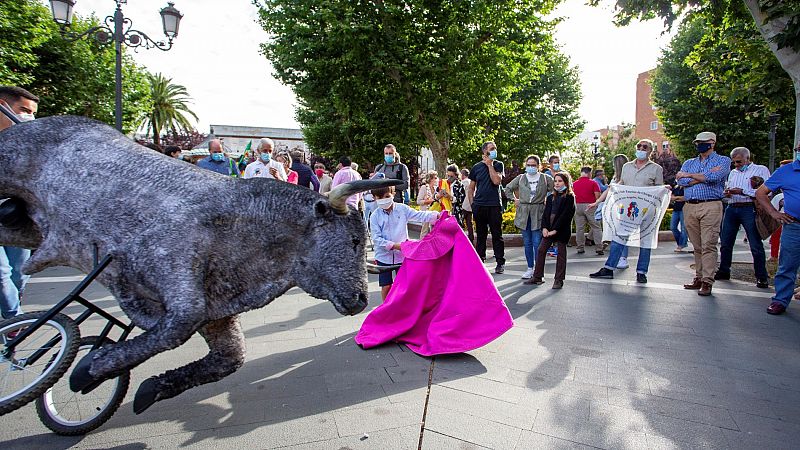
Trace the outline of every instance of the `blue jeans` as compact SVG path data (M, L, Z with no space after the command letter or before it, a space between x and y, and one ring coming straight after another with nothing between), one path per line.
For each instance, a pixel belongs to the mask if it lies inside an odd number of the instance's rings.
M628 249L625 245L612 241L610 248L610 253L605 264L605 268L612 270L615 270L621 257L627 257ZM651 253L652 250L647 248L640 248L639 255L637 262L637 273L645 274L648 272Z
M529 216L525 231L521 230L523 239L525 256L529 268L533 268L535 264L535 260L538 252L538 249L543 238L541 229L531 229L531 221Z
M798 269L800 268L800 233L800 223L784 224L781 237L778 268L774 279L775 289L775 294L771 301L782 303L784 306L788 306L792 298L797 276Z
M765 262L765 253L762 241L758 232L755 219L755 210L753 206L738 207L728 206L725 211L723 218L722 232L720 238L720 259L719 272L729 274L732 262L732 253L735 242L740 226L744 227L752 255L755 275L758 280L768 280L768 274Z
M671 220L670 228L672 232L677 246L680 247L686 247L688 243L688 236L685 225L683 212L682 210L678 211L673 210Z
M22 265L30 256L30 250L16 247L0 247L0 311L3 319L11 318L21 313L20 300L20 296L24 290L26 283L30 277L27 275L23 275L20 271Z

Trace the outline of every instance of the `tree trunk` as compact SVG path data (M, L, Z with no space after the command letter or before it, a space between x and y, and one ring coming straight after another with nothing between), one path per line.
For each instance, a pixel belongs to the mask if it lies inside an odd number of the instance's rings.
M416 114L418 124L429 145L433 156L436 169L440 177L444 177L448 162L449 146L449 139L446 137L450 134L446 132L442 133L445 135L444 139L440 139L436 132L433 129L426 121L422 112L417 111Z
M781 66L789 75L792 80L795 92L796 107L795 112L795 121L794 144L795 148L800 142L800 54L789 47L778 49L772 38L779 34L787 25L788 19L784 17L779 17L771 20L765 23L766 17L765 12L760 9L758 0L743 0L745 4L751 13L762 36L766 41L769 47L778 60Z

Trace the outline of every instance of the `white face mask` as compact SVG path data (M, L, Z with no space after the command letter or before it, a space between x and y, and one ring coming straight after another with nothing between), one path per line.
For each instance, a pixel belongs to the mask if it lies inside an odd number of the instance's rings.
M35 116L33 114L29 113L20 113L16 115L18 116L18 117L21 122L26 122L35 120Z
M391 208L393 204L393 199L391 198L383 198L381 199L377 199L376 202L378 206L385 210Z

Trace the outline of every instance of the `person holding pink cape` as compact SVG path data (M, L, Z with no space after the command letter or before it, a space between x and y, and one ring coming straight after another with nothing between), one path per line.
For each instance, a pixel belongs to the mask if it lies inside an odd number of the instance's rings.
M470 351L487 344L500 336L513 326L513 320L490 275L455 219L444 210L429 234L419 241L406 240L399 245L404 261L384 302L368 315L354 341L366 349L392 341L402 343L415 353L426 356Z

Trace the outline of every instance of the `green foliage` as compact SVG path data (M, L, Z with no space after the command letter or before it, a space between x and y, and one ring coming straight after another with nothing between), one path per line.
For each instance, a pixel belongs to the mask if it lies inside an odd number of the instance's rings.
M554 8L555 0L490 0L429 2L419 0L366 2L299 0L293 1L253 0L260 9L260 23L272 38L261 47L281 81L292 87L301 103L298 117L310 146L316 152L329 155L346 153L374 161L385 143L393 142L405 156L424 145L430 147L441 170L449 158L463 165L477 160L476 148L483 140L502 136L501 122L511 125L524 124L539 116L561 120L573 120L564 127L564 134L570 134L576 119L560 111L572 109L569 102L578 94L570 92L564 106L551 107L544 98L531 102L528 97L544 89L537 84L555 83L559 73L567 77L575 76L567 66L559 67L551 39L554 23L543 18ZM512 133L506 133L505 141L515 148L525 147L529 141ZM577 90L574 78L568 78L564 83ZM521 89L528 89L530 93L511 97ZM544 75L550 68L555 73Z
M70 114L87 116L114 125L114 73L115 57L113 45L101 45L92 39L67 42L61 35L46 6L34 0L4 0L0 5L0 84L16 85L26 88L40 97L39 116ZM145 70L134 63L128 55L123 55L123 128L125 132L133 132L148 102L149 92ZM83 20L75 18L70 30L80 33L97 24L97 19Z
M196 114L190 110L188 105L191 100L185 87L181 85L173 84L171 79L158 73L154 75L149 73L147 77L150 85L150 104L145 115L142 119L141 126L146 128L148 134L152 133L154 143L158 145L163 132L171 131L174 133L178 131L188 132L194 128L187 116L193 117L195 121L198 120Z
M691 142L697 133L704 130L716 131L718 138L718 149L725 153L737 146L748 147L759 163L766 164L768 160L768 114L778 111L784 119L780 124L776 141L779 160L781 156L787 157L792 141L791 119L794 115L794 100L792 82L758 34L754 24L740 11L740 15L731 15L717 27L702 15L693 15L680 25L678 33L664 52L652 81L654 105L658 107L657 114L677 154L683 159L693 156L694 150Z

